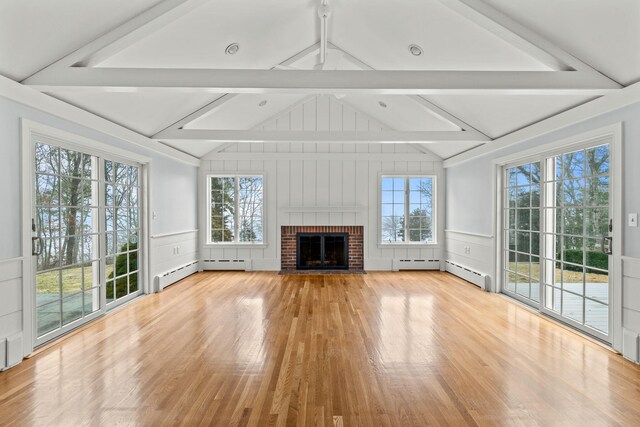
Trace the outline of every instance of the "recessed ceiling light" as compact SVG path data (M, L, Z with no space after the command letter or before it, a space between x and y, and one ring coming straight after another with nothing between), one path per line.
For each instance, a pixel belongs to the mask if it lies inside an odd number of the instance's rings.
M258 106L261 107L265 106L267 104L267 100L263 100L259 102Z
M236 54L239 50L239 44L237 43L232 43L226 47L225 52L228 55L232 55Z
M415 56L420 56L423 52L422 48L420 46L413 44L412 44L408 46L410 53Z
M387 108L387 104L386 103L382 101L378 101L379 106L383 108Z

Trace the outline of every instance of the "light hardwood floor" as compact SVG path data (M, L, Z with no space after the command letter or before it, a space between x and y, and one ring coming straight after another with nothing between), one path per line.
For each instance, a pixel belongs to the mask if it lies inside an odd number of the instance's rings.
M0 424L5 425L198 425L455 425L576 425L581 426L640 425L640 368L592 342L541 317L502 296L486 293L448 274L439 272L381 272L364 275L301 275L281 276L274 273L209 272L197 274L157 294L144 297L110 314L0 375Z

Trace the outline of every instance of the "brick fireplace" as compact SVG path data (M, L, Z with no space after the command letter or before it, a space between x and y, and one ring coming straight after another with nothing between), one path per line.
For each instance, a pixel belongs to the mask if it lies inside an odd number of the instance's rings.
M346 233L348 236L348 270L363 270L364 266L363 259L363 226L281 226L281 270L297 270L297 239L298 233L316 233L320 234L337 233Z

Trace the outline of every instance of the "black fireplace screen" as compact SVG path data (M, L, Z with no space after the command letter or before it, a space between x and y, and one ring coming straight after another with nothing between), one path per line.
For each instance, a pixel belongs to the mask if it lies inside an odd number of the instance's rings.
M297 233L297 250L296 254L297 262L297 269L348 269L348 235L345 233Z

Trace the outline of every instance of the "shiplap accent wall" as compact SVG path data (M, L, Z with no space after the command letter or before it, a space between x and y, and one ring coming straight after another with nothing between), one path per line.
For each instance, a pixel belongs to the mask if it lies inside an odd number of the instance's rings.
M201 258L206 260L227 259L239 259L250 260L251 270L278 270L280 266L280 226L285 225L364 225L365 269L392 269L394 259L441 259L441 244L436 247L386 248L378 245L378 217L379 179L381 174L403 173L430 174L438 175L438 238L441 243L444 238L442 226L444 217L444 176L441 160L425 154L406 144L337 144L276 143L272 144L238 144L228 148L225 152L208 156L201 163L201 182L202 200L206 200L205 190L205 178L207 174L234 173L248 173L265 174L265 220L266 246L254 248L226 246L202 245ZM200 224L202 242L206 242L205 225Z
M623 257L623 323L623 355L636 363L640 363L640 282L640 258Z
M316 95L305 99L285 111L257 126L256 129L269 130L314 131L374 131L391 130L389 127L363 113L358 111L348 104L331 95Z

